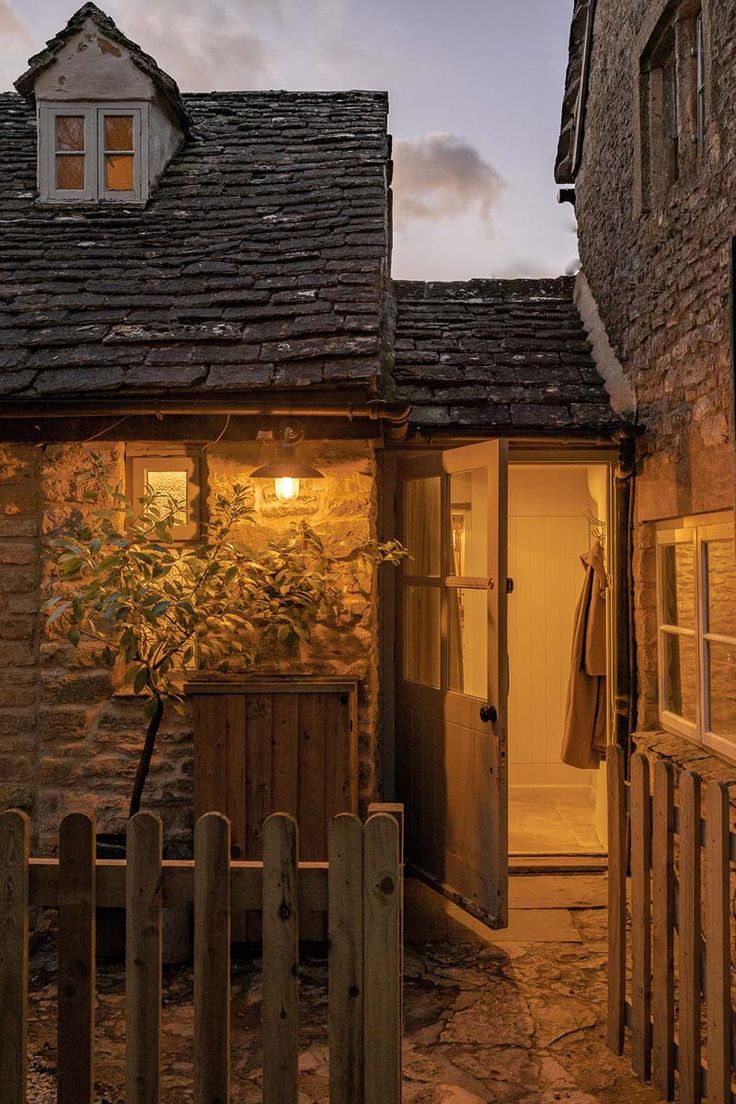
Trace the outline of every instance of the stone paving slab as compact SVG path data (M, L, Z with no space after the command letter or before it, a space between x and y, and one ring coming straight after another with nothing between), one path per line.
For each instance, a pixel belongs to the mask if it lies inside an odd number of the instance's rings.
M612 1055L605 1046L606 910L586 909L523 910L536 914L518 923L538 935L539 913L552 912L562 934L572 925L578 941L533 939L502 944L498 933L476 934L474 941L455 942L429 930L420 944L416 930L405 957L404 1104L657 1104L652 1088L640 1085L630 1071L628 1059ZM232 1103L261 1104L260 1011L260 959L239 957L233 964L232 1039ZM310 956L301 965L300 1104L326 1104L328 1097L328 1066L326 1033L327 965L324 957ZM162 1104L191 1103L192 968L166 969L164 990ZM34 957L30 1013L31 1080L28 1104L55 1104L55 969L53 938L49 938ZM97 1021L97 1104L123 1104L124 1018L124 978L119 966L104 966L99 971ZM439 931L449 931L457 920L440 909Z

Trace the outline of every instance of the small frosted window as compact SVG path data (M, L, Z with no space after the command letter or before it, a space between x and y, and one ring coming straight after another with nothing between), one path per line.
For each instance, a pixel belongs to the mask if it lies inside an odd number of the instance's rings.
M188 476L186 470L155 471L150 469L146 473L146 484L149 491L157 495L161 496L159 504L162 509L168 510L173 503L176 507L176 511L173 517L172 524L176 526L186 525L188 520L187 505Z
M85 141L84 116L70 115L58 115L55 119L55 165L56 189L66 191L82 191L85 187Z
M134 191L134 152L133 115L106 115L104 120L105 168L105 188L109 191Z

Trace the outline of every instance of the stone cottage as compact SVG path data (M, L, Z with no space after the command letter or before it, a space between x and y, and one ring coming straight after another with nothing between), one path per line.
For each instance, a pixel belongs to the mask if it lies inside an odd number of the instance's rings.
M731 779L734 769L716 757L736 758L736 695L733 528L733 254L735 174L731 133L736 90L733 68L736 45L736 10L723 0L628 0L583 0L575 5L556 177L569 198L573 184L583 272L578 281L579 300L595 299L613 351L636 398L636 419L643 431L637 438L635 509L632 524L637 680L636 711L637 743Z
M713 248L718 262L688 253L681 271L704 274L703 284L683 284L671 233L657 276L669 281L655 307L662 334L632 308L645 252L657 250L659 215L636 237L633 196L599 207L606 192L629 181L610 144L599 150L594 121L606 112L606 71L591 67L590 138L582 164L580 213L587 278L416 283L391 278L391 151L385 93L180 92L173 79L93 4L84 4L0 101L0 801L29 810L39 849L54 848L59 820L70 809L94 811L100 828L121 829L141 738L142 704L112 677L93 648L74 648L42 614L50 567L44 541L80 504L80 478L93 448L132 500L160 476L182 485L183 539L197 538L213 495L237 481L250 484L258 512L246 539L259 541L304 517L328 540L398 536L412 553L401 571L369 571L349 596L349 625L318 625L311 645L237 682L201 670L189 675L190 708L165 726L144 804L163 815L169 847L188 847L195 808L220 807L242 825L239 854L257 852L257 819L277 806L319 822L305 858L322 858L325 815L381 798L407 805L407 857L418 871L493 926L505 923L508 849L528 853L602 853L600 771L577 771L559 761L573 613L582 581L580 558L597 534L606 552L614 601L609 601L606 714L609 731L628 723L628 518L631 386L667 453L649 465L648 512L724 508L731 478L722 477L727 362L709 286L722 275L722 237ZM320 473L286 495L252 473L296 440L300 461ZM691 499L666 500L667 470L712 458ZM638 624L650 625L651 538L637 540ZM680 294L702 326L669 338ZM687 450L677 453L693 389L698 393ZM707 157L721 146L708 115ZM697 369L690 342L707 351ZM339 748L340 775L328 749Z

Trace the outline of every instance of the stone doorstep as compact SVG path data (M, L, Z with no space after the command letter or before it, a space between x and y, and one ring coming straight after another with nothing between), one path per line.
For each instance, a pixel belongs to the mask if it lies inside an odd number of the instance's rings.
M606 907L606 876L586 876L562 875L557 877L515 878L510 879L510 903L508 928L494 931L424 884L415 880L407 881L405 900L407 942L436 942L476 943L488 945L503 945L521 943L579 943L583 941L573 919L573 909Z

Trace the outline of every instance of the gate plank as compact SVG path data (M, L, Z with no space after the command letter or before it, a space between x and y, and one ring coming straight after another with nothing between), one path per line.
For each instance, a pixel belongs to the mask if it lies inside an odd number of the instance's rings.
M298 1097L298 832L294 818L285 814L274 814L265 821L263 833L264 862L263 877L263 998L262 1011L264 1048L263 1059L263 1104L297 1104Z
M679 934L680 960L679 989L679 1071L680 1101L684 1104L699 1104L701 1097L701 892L700 778L691 772L683 771L679 781L680 891Z
M157 1104L160 1092L161 1033L162 901L162 823L159 817L146 813L138 813L128 822L126 834L127 847L126 896L126 989L125 998L126 1020L126 1104Z
M365 1104L400 1104L401 1092L401 878L399 848L399 825L391 815L379 814L368 819L364 831L364 1063Z
M674 769L671 762L659 760L654 764L653 781L652 929L653 992L652 1001L653 1031L652 1077L654 1087L661 1099L671 1101L674 1097L674 872L673 849L674 797Z
M330 823L329 830L329 1051L330 1104L361 1104L363 1072L363 828L356 816L341 814Z
M0 816L0 1104L26 1104L26 1067L28 1000L28 904L29 882L29 820L25 813L11 809Z
M91 818L81 813L71 813L60 824L59 839L58 966L58 1104L90 1104L94 1095L95 922L95 829Z
M195 829L194 910L195 920L194 957L194 1104L226 1104L230 1098L230 934L231 927L230 884L230 825L227 818L218 813L210 813L200 818Z
M705 842L706 896L705 904L706 960L707 1061L708 1071L708 1104L731 1104L731 1011L730 988L730 875L729 796L727 787L714 780L706 786L706 838Z
M624 752L619 746L611 746L607 754L608 823L608 995L607 1036L608 1047L618 1054L623 1052L625 1028L626 932L626 859L625 852L626 830L624 777Z
M631 761L631 871L632 927L631 934L632 956L632 1066L641 1080L649 1080L651 1070L651 926L651 815L649 769L648 759L643 754L635 754Z

